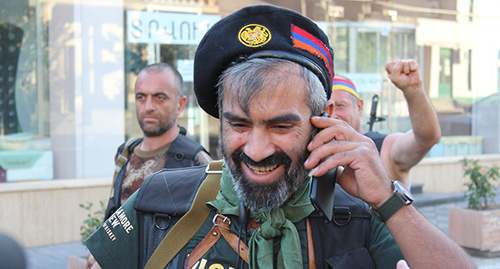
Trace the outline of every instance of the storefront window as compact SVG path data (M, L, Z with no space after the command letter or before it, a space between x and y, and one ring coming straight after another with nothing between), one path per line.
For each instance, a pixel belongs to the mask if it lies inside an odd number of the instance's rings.
M335 50L335 72L346 76L354 82L365 103L364 112L362 119L362 127L366 130L370 129L369 121L372 104L377 107L377 117L383 117L385 121L377 122L371 125L372 130L384 133L400 131L405 131L411 128L405 100L401 92L390 83L385 73L385 64L393 59L412 58L418 59L418 49L415 43L415 28L407 25L394 26L389 24L377 23L335 22L329 23L327 32L330 36Z
M47 78L47 45L46 24L43 18L43 12L42 3L27 0L23 1L0 1L0 182L26 180L35 177L39 179L53 179L51 146L49 139L49 104Z

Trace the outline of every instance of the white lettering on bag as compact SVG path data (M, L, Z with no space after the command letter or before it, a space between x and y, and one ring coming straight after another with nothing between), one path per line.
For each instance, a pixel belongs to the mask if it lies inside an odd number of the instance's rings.
M116 226L121 225L124 230L127 234L131 232L130 231L134 229L133 225L131 224L126 215L126 214L122 208L121 208L115 212L108 220L109 224L113 227L111 228L116 228ZM109 227L108 225L108 229L110 229Z
M108 226L106 222L105 224L104 222L103 227L108 236L111 240L111 241L115 241L116 239L116 237L109 226Z

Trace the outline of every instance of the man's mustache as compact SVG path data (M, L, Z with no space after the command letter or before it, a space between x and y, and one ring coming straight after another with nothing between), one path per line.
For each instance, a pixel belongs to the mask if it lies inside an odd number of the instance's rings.
M261 161L257 162L252 159L247 155L240 149L239 149L234 152L233 151L232 157L235 162L237 165L237 161L241 161L245 163L253 166L262 167L285 164L287 166L291 164L291 159L288 155L281 151L279 151L272 155L267 157Z
M151 116L158 117L159 115L158 113L154 112L144 112L146 113L142 113L143 118L144 117Z

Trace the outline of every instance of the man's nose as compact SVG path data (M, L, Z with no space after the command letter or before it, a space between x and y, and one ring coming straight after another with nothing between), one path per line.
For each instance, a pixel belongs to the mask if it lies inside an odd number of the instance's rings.
M154 108L153 100L151 96L147 96L145 102L145 108L147 111L151 111L155 109Z
M245 154L249 157L254 161L257 162L261 161L275 153L275 146L270 135L266 132L262 130L253 130L247 134L247 140L245 144L244 149Z

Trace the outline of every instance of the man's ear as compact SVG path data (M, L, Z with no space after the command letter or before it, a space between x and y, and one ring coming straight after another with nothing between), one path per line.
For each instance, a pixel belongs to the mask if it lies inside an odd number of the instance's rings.
M180 96L178 103L178 107L177 112L179 116L183 111L185 107L187 102L187 98L186 96L182 96L181 98Z
M359 98L357 101L357 106L360 118L362 116L363 116L364 103L363 99Z
M333 101L330 99L329 99L326 104L324 109L323 112L326 112L329 116L330 118L333 114L334 110L334 106L335 106Z

